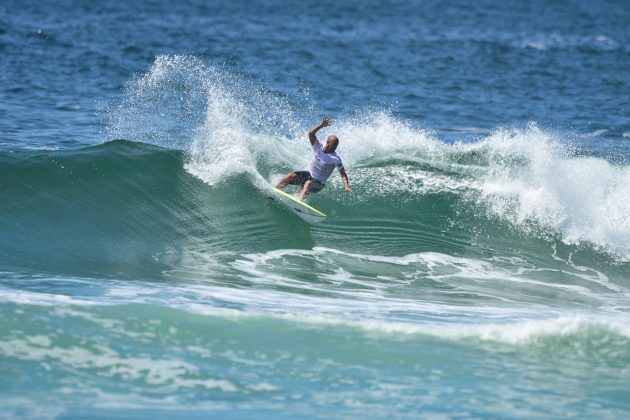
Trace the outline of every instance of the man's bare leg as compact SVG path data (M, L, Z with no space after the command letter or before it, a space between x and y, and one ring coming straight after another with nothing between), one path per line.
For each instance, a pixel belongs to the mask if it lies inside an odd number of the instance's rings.
M292 172L279 181L279 182L276 186L276 188L281 190L285 188L288 185L296 182L297 180L297 175L293 172Z
M307 180L309 181L306 181L300 193L299 194L299 199L303 201L308 194L310 190L312 184L312 180Z

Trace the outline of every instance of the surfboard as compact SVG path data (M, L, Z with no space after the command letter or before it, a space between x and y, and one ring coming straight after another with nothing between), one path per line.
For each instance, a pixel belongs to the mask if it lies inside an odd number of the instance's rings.
M326 219L326 215L322 212L295 197L283 191L273 187L273 191L270 198L275 200L282 204L299 217L309 223L318 223L323 221Z

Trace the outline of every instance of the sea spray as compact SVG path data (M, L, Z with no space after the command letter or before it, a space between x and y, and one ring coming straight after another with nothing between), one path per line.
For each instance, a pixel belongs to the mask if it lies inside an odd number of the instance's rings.
M268 165L269 159L275 158L276 164L296 159L295 155L286 153L291 149L291 139L297 137L298 124L293 116L296 108L289 107L286 98L237 73L215 65L204 64L201 60L190 56L159 56L146 74L137 77L128 83L123 101L110 110L109 132L111 136L127 138L167 147L175 147L186 151L189 157L185 168L209 184L214 184L233 174L246 173L253 177L254 182L262 186L259 168Z

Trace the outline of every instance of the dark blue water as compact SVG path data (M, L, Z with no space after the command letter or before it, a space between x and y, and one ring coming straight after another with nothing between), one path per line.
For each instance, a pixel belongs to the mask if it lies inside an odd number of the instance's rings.
M401 417L423 415L450 417L623 417L629 414L630 306L630 9L628 1L390 1L301 2L279 1L68 1L16 2L0 2L0 417L332 417ZM324 115L331 115L334 125L321 134L336 133L355 195L347 195L336 176L311 202L330 215L323 225L309 226L266 199L266 187L291 170L304 168L310 157L304 133Z
M11 2L1 5L2 107L4 142L82 144L103 141L98 129L103 122L102 107L121 96L124 83L135 74L145 72L158 54L192 54L250 76L280 95L301 96L307 91L314 113L351 113L369 106L385 107L421 126L449 133L468 132L533 121L560 130L583 134L595 133L620 141L630 128L627 110L629 87L628 7L625 1L589 2L475 2L450 2L447 8L442 2L349 2L345 3L221 2Z

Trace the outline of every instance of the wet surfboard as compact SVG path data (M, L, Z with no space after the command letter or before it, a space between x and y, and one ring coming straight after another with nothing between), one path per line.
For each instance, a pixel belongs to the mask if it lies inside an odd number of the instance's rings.
M293 196L283 191L276 188L273 188L270 198L271 198L282 204L299 217L309 223L318 223L323 221L326 219L326 215L322 212Z

